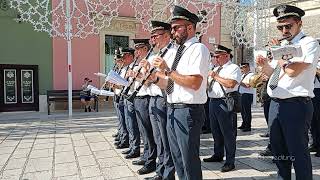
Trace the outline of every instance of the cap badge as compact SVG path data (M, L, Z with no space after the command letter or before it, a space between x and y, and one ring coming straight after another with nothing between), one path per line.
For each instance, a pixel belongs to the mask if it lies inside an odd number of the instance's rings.
M282 5L278 7L277 11L279 16L281 16L285 14L286 6L284 5Z

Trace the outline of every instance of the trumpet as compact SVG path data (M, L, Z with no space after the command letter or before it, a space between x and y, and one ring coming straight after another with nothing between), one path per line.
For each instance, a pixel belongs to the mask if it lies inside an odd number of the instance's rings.
M317 68L316 71L316 75L320 76L320 68Z
M122 90L121 95L125 97L126 98L128 98L128 95L129 91L133 85L136 80L142 69L142 65L137 71L137 73L133 78L129 85L127 87L123 88L123 92ZM146 59L148 59L153 51L154 46L152 46L148 52L148 53L145 58ZM132 67L131 71L133 69Z
M254 88L258 88L262 86L263 84L264 79L263 78L263 73L261 72L257 72L250 77L249 78L249 83L250 87Z
M126 97L127 100L131 102L133 102L134 99L142 87L150 76L155 72L156 68L157 67L152 67L143 79L142 81L137 88L131 95ZM173 44L172 40L166 47L163 51L164 52L160 51L157 56L161 56L159 57L163 58L165 54L166 54Z

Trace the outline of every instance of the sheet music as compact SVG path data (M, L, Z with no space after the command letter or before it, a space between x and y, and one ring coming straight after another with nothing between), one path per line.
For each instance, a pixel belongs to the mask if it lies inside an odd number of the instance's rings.
M99 89L91 85L88 85L88 89L90 89L90 91L92 94L106 96L114 96L114 93L110 91L102 90L104 89Z
M126 79L122 77L114 71L112 69L108 74L107 78L106 76L106 81L107 81L114 84L124 86L128 86L129 84L129 83Z
M274 60L277 60L282 59L283 56L287 56L291 57L290 60L290 61L295 62L302 62L304 60L302 50L300 45L288 45L284 46L275 46L271 47L272 57L273 55Z
M108 76L107 75L103 73L97 72L99 73L93 73L97 76L104 77L104 78Z

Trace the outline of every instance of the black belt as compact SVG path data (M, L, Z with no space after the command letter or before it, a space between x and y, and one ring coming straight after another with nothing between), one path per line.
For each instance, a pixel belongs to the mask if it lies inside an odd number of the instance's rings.
M276 98L270 98L274 101L277 102L298 102L296 101L303 102L307 102L311 100L311 98L309 97L293 97L291 98L282 99Z
M220 97L222 98L208 98L211 100L216 101L225 99L225 97Z
M168 107L170 107L174 109L189 108L197 108L203 106L203 104L191 104L177 103L167 103Z
M136 96L135 99L140 99L149 98L151 96L147 95L144 95L146 96Z
M149 96L152 98L164 98L162 96L158 95L154 96Z

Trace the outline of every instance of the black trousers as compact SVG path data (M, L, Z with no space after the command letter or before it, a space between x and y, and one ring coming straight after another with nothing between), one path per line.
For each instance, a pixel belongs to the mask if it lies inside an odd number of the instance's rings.
M154 96L150 98L149 109L150 120L152 125L154 140L157 146L157 153L158 161L156 170L156 174L162 177L162 179L167 180L174 180L175 178L175 169L171 154L166 127L167 127L167 109L164 98L159 96Z
M253 94L252 94L245 93L241 94L241 113L242 119L243 121L241 126L245 128L251 128L252 116L251 107L253 100Z
M308 149L308 131L312 117L313 109L312 100L302 100L298 98L288 98L290 99L280 100L272 99L270 105L269 117L270 135L270 139L272 150L273 155L278 169L278 175L282 178L286 180L291 180L291 175L292 163L294 167L297 180L312 180L312 166L311 162L310 153Z
M140 125L141 129L141 133L143 140L145 148L144 149L144 158L146 161L145 166L150 167L155 167L156 165L156 158L157 156L156 145L154 141L152 125L151 125L149 113L148 109L149 107L149 103L150 97L148 96L144 96L146 97L136 97L134 100L134 104L136 115L137 120Z
M201 161L199 157L200 141L200 136L201 128L203 124L205 116L204 107L203 105L197 105L199 106L175 108L169 106L167 112L167 116L168 122L167 127L169 144L173 160L176 170L178 176L180 180L198 180L202 179Z
M218 99L211 98L209 106L210 118L211 129L214 141L214 155L217 157L224 157L224 149L226 152L226 164L233 164L235 163L236 141L236 137L237 119L233 116L237 116L235 112L228 112L226 107L227 107L225 101L220 98Z
M313 117L311 123L311 133L313 141L313 145L317 150L318 153L320 153L320 88L315 88L314 91L315 96L316 97L312 98L313 107L314 107Z

